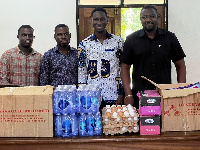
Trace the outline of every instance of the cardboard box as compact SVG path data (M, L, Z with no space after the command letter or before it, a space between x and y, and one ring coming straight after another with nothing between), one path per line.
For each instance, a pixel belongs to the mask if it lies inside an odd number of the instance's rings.
M168 89L189 85L189 83L169 84L157 84L152 81L147 79L148 78L143 77L156 86L158 90L162 97L161 102L162 117L161 120L162 128L161 132L168 131L189 131L200 130L200 88L181 89L177 89L169 90Z
M0 88L0 137L53 137L53 119L52 104L52 100L53 86L33 86L31 87L12 87Z
M156 135L160 134L160 116L140 116L140 135Z

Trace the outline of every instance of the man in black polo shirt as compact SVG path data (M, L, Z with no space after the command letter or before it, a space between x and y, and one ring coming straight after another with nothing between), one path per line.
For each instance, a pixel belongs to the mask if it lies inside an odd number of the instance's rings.
M137 91L146 90L152 90L156 87L141 77L142 75L153 81L159 84L171 84L171 60L175 65L177 73L177 79L178 83L186 83L186 68L184 60L185 55L183 50L175 34L157 27L158 21L158 16L157 9L151 5L147 5L142 9L140 14L140 18L143 28L143 29L137 31L127 36L126 40L124 44L124 50L121 59L121 77L125 91L125 95L124 104L131 104L138 108L139 104L138 100L136 95ZM130 84L130 68L133 63L133 71L132 76L133 88L131 91Z

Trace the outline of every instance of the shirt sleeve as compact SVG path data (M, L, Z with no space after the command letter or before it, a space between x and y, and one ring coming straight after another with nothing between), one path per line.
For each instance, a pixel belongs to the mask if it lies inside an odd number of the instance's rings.
M121 65L120 58L121 60L121 56L123 52L124 41L121 37L119 41L118 40L118 45L117 56L119 59L119 78L120 76ZM120 80L118 92L118 95L124 95L124 90L123 85L121 79L120 77Z
M179 41L174 33L172 33L172 39L171 37L172 41L172 50L171 48L172 52L171 50L172 56L171 54L172 58L172 61L175 62L184 58L185 56L186 58L186 56L182 48L180 43L179 42Z
M42 59L40 71L40 85L42 86L46 85L50 85L50 72L49 68L50 70L49 58L47 54L45 53Z
M78 47L78 84L86 84L87 80L87 69L86 62L86 58L85 45L84 47L83 42L80 42L79 46Z
M132 65L133 64L132 60L133 61L132 57L133 57L132 49L132 45L133 41L132 41L130 36L127 36L125 43L124 41L123 51L122 55L120 59L121 63L124 63L128 65Z
M8 52L7 54L6 52L2 54L0 62L0 83L3 84L10 84L10 80L9 75L10 77L9 61L10 58Z

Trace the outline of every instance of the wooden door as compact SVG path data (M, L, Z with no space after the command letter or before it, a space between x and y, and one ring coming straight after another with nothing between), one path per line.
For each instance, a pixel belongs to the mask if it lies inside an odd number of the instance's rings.
M164 29L166 28L165 21L165 7L163 6L155 6L157 10L159 16L158 21L158 27Z
M91 20L91 13L94 8L79 8L79 37L78 42L79 42L90 35L94 33L94 31ZM108 24L106 28L108 32L112 33L119 36L121 35L121 13L120 8L105 8L107 12L108 20Z

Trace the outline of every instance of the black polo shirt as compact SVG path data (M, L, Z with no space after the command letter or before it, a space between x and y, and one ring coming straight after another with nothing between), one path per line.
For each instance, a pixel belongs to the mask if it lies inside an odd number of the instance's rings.
M133 72L132 76L133 82L133 90L146 90L155 89L155 86L150 83L140 76L144 76L153 81L159 84L170 84L171 82L171 61L175 62L185 57L184 51L183 50L177 38L174 33L169 32L162 29L158 29L156 35L153 40L149 38L146 34L143 29L141 29L129 35L126 40L124 44L124 46L123 53L121 58L121 62L130 65L134 64L133 65Z

